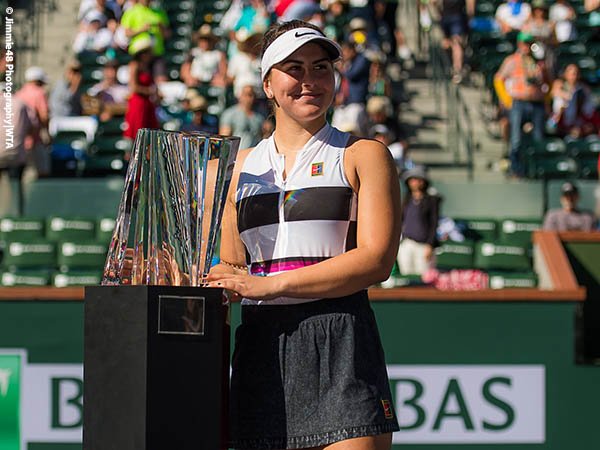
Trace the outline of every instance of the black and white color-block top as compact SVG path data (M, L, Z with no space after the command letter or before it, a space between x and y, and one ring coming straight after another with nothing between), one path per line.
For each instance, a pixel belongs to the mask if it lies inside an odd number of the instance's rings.
M277 152L273 137L263 140L247 155L240 174L236 194L237 220L240 236L246 248L246 257L249 273L253 275L268 276L317 263L345 252L356 247L357 196L345 176L343 158L349 135L326 124L306 144L298 153L293 167L284 180L285 158ZM283 297L266 302L270 304L292 304L315 300ZM242 304L260 304L264 302L243 299Z

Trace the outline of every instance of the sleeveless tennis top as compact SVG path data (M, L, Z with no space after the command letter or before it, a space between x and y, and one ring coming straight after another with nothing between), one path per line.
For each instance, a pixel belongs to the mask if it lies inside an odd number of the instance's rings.
M277 152L273 136L260 142L246 157L239 178L236 195L237 222L239 234L246 248L246 260L250 275L268 276L317 263L345 252L356 247L356 231L357 197L346 177L343 163L345 149L349 136L326 123L306 144L297 154L293 167L284 180L285 157ZM280 297L266 302L243 299L242 304L293 304L316 300L284 297Z

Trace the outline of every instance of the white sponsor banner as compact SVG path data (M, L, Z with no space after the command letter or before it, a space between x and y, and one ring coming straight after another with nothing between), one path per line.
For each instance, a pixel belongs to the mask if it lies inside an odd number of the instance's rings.
M393 434L393 444L540 444L545 442L545 367L541 365L387 365L397 416L402 430ZM23 357L21 380L21 438L25 449L27 442L82 443L83 405L83 366L79 364L26 364L26 351L19 350ZM0 349L0 353L6 353L5 349Z
M26 442L82 443L83 364L29 364L24 367L22 378L22 439Z
M396 411L401 430L395 433L392 440L396 444L470 444L474 443L523 444L539 444L545 442L545 367L541 365L388 365L388 372L394 395Z

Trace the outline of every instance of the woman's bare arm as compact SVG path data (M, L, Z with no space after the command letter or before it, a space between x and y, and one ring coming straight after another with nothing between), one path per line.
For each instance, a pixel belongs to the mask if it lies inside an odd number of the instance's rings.
M214 266L211 270L211 274L223 273L232 274L242 274L246 273L245 249L238 232L237 223L237 214L235 200L237 187L239 176L243 162L250 149L239 152L233 174L229 192L223 214L221 233L220 256L221 263Z

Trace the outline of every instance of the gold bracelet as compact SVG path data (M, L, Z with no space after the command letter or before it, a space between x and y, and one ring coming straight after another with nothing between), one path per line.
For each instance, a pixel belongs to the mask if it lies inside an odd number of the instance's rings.
M243 266L234 264L223 260L220 260L220 264L221 263L225 265L241 271L247 272L247 266Z

